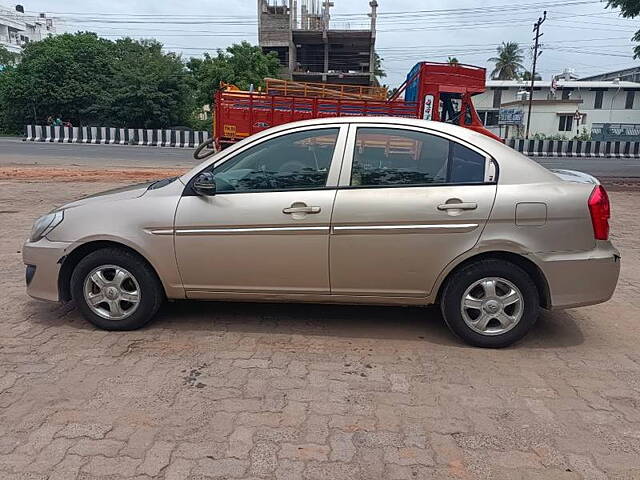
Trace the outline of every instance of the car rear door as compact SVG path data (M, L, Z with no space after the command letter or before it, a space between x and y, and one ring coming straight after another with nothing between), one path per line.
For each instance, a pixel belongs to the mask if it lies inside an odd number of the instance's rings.
M490 214L496 194L495 165L487 155L473 146L441 133L413 127L359 124L351 125L333 213L330 247L331 292L335 295L422 297L429 294L437 277L449 262L475 245Z
M215 298L217 293L264 294L329 294L328 247L331 216L348 127L344 125L324 125L312 127L304 127L277 133L234 153L233 157L207 169L213 173L216 181L216 195L199 197L187 188L178 206L175 219L175 251L186 294L192 298Z

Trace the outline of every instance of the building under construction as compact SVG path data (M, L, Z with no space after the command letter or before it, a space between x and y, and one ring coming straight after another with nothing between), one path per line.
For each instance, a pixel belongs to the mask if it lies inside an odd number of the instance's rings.
M303 82L320 82L356 85L373 85L377 82L374 73L375 63L376 12L378 4L376 0L370 1L370 27L364 30L352 29L330 29L330 10L334 3L328 0L258 0L258 20L259 44L265 53L273 51L277 53L283 69L283 78Z

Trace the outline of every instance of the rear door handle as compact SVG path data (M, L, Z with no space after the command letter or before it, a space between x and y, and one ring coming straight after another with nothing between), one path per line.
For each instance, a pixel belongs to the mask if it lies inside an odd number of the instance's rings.
M291 207L285 208L281 211L285 214L305 213L308 214L317 214L321 212L321 207L315 206L297 206L295 207Z
M463 210L473 210L477 209L478 205L474 202L465 202L461 203L447 203L438 205L437 209L441 211L452 210L456 209Z

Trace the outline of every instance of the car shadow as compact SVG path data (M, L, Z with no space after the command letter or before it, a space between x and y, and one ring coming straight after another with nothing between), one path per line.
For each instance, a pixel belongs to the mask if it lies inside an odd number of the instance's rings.
M350 338L401 340L413 340L438 345L461 348L471 348L455 337L448 329L437 306L417 307L341 305L282 303L252 303L193 301L176 301L165 304L145 330L170 329L175 331L220 333L231 332L261 334L328 336ZM585 341L580 325L569 311L542 311L538 321L531 332L522 341L510 348L556 349L580 345ZM33 323L50 326L65 324L84 330L96 329L84 320L76 308L71 304L60 306L30 300L26 306L26 317Z
M399 340L414 340L421 341L429 337L438 337L438 343L455 344L436 307L410 307L277 303L251 303L178 301L164 306L153 324L163 328L251 333L271 333L287 335L310 335Z
M310 335L397 340L417 340L439 345L470 348L449 331L437 306L419 307L341 305L313 304L213 302L179 301L164 306L152 326L199 330ZM511 348L564 348L583 344L585 339L578 323L568 311L541 311L540 317L531 332L520 342Z

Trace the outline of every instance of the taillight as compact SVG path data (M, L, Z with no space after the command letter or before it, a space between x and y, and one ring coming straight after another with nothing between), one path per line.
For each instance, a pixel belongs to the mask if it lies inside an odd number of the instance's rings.
M588 205L591 217L594 233L595 240L608 240L609 236L609 231L610 205L608 195L603 186L599 185L594 188L588 200Z

